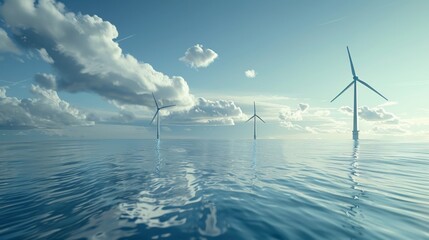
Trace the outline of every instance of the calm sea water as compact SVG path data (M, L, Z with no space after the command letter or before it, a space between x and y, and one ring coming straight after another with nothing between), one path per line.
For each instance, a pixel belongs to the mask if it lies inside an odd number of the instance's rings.
M58 141L9 143L0 142L0 239L283 239L429 239L429 145L425 143L401 143L361 140L358 144L351 141L286 141L270 140L246 141L164 140L160 142L145 140L111 140L107 141Z

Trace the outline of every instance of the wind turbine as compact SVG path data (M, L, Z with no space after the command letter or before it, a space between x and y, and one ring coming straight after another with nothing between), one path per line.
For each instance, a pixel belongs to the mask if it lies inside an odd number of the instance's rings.
M160 113L159 111L163 109L175 106L176 105L170 105L159 107L158 103L153 93L152 94L157 109L155 114L152 119L150 124L152 124L156 116L157 118L157 138L159 141L160 137Z
M350 87L354 84L354 97L353 118L353 140L358 140L358 134L357 113L357 82L361 83L362 84L376 93L387 101L389 100L368 84L360 79L358 77L355 72L354 66L352 60L349 49L347 46L347 50L351 68L352 73L353 77L353 81L343 90L333 99L330 101L332 102L337 98Z
M253 117L254 121L254 139L256 139L256 118L260 118L258 119L261 120L264 124L265 122L265 121L259 117L256 113L256 106L254 101L254 115L247 120L246 122L250 121Z

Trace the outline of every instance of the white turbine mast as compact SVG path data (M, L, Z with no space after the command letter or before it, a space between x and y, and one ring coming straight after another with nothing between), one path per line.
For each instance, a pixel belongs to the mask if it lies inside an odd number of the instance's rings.
M362 84L376 93L387 101L389 100L368 84L362 80L357 77L359 76L356 75L350 52L348 47L347 46L347 50L351 68L352 73L353 77L353 81L343 90L333 99L330 101L332 102L336 99L350 87L354 84L354 95L353 116L353 140L358 140L359 138L358 133L359 133L357 120L358 114L358 109L357 104L358 106L357 99L357 82L361 83Z

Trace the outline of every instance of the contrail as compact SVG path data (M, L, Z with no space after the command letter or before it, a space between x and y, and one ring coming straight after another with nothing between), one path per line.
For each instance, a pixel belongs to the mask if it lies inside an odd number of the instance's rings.
M31 77L15 82L8 81L4 80L0 80L0 82L3 82L8 84L8 87L17 85L17 84L25 82L31 79Z
M126 40L135 36L135 34L131 34L133 35L130 35L121 39L120 39L115 42L120 42Z
M339 22L343 20L344 18L345 20L345 17L342 17L334 19L318 24L319 26L323 26Z

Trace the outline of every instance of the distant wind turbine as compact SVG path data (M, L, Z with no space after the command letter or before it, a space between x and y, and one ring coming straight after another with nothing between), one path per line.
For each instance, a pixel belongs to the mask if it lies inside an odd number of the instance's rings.
M266 122L256 114L256 105L254 101L254 115L247 120L246 122L251 121L249 120L254 119L254 139L256 139L256 118L260 118L258 119L260 120L264 123Z
M350 53L349 49L347 46L347 50L351 68L352 73L353 77L353 81L343 90L333 99L330 101L332 102L337 98L350 87L354 84L354 97L353 118L353 140L358 140L358 134L357 113L357 82L359 82L376 93L387 101L389 100L365 82L358 78L358 76L356 75L354 67Z
M157 138L159 141L160 137L160 110L171 107L176 106L174 105L170 105L159 107L158 103L153 93L152 94L157 109L155 114L151 121L151 125L152 124L156 116L157 118Z

